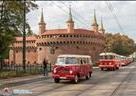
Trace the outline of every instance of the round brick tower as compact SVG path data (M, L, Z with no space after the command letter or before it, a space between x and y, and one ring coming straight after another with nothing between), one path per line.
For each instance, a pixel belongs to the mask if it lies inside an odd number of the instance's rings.
M37 49L38 59L38 63L42 63L44 58L45 58L52 64L54 64L58 55L61 54L77 54L90 55L92 58L94 63L98 58L98 54L103 51L105 42L104 41L104 32L99 32L98 27L97 21L96 19L95 10L94 13L94 21L92 25L93 29L92 30L80 29L74 29L74 22L72 17L71 8L70 6L69 11L69 18L66 23L67 23L67 28L65 29L61 29L47 30L47 28L45 32L39 32L43 34L39 34L36 41ZM102 29L101 31L103 31ZM43 19L43 16L42 17Z
M39 24L39 34L37 35L26 36L26 63L31 64L38 64L36 63L42 64L44 58L49 60L48 61L52 64L54 64L58 55L61 54L78 54L89 55L93 58L92 59L94 63L98 58L99 53L103 51L105 44L104 36L105 30L104 31L102 20L101 21L101 28L99 29L97 22L95 11L94 12L94 17L92 26L90 30L84 29L75 29L74 26L74 21L72 17L71 6L69 9L69 17L67 21L66 20L67 28L63 29L57 29L49 30L46 28L46 24L44 20L43 12L42 10L41 17ZM9 54L10 56L9 61L15 64L22 64L22 42L23 38L21 37L16 37L16 41L9 47L11 48Z

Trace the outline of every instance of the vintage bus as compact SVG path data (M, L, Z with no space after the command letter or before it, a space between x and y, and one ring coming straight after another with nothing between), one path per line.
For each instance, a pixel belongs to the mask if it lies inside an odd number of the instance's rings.
M121 62L121 66L125 66L133 62L133 59L131 57L121 56L120 55Z
M106 69L109 70L114 70L119 69L121 63L120 58L118 54L112 53L108 52L110 53L106 52L104 53L102 53L98 56L100 57L99 62L99 68L102 70Z
M121 67L122 66L124 66L128 64L128 61L126 56L120 56Z
M84 78L89 79L91 77L92 71L92 64L91 57L87 55L76 55L67 54L63 55L59 55L57 59L56 64L53 66L52 75L55 83L59 83L61 79L62 80L71 80L75 82L73 83L78 83L81 77L86 77Z

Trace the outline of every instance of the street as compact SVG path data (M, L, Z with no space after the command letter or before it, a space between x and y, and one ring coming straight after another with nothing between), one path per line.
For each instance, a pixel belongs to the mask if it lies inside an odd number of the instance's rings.
M101 71L97 68L94 68L93 74L90 80L81 79L81 81L77 84L73 84L72 82L68 81L63 81L63 80L59 83L58 84L54 83L53 79L51 78L45 78L45 80L37 80L36 82L32 82L26 83L12 87L13 90L17 89L20 90L28 90L32 92L32 94L16 95L19 96L136 96L135 89L136 91L136 71L136 67L135 63L130 64L130 65L122 67L118 70L114 71Z

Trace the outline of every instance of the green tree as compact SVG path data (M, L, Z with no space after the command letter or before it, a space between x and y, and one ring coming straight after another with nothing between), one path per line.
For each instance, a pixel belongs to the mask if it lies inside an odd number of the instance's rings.
M27 33L26 35L29 36L35 35L34 34L30 28L28 28Z
M127 56L131 54L135 51L135 44L133 40L127 36L126 35L122 35L118 33L113 35L114 34L108 33L106 35L106 51L110 51L118 54Z
M23 18L24 6L23 1L25 0L2 0L4 1L0 1L0 57L2 58L6 58L6 53L8 52L10 44L13 44L11 43L15 40L14 37L17 36L22 36L23 28ZM34 3L34 1L29 0L29 2L26 2L26 7L25 5L26 13L26 14L30 12L30 11L35 9L38 8L37 4ZM30 27L27 21L26 23L26 30L30 30Z
M25 0L28 2L26 2L26 6L24 6L24 0L4 0L0 1L0 69L4 68L3 67L3 58L7 58L9 49L9 47L13 42L16 39L13 37L17 36L21 36L23 31L23 24L24 26L23 22L24 14L26 14L30 12L32 10L38 8L38 6L33 2L35 1L28 0L30 1ZM26 30L31 27L29 25L26 21ZM24 13L24 8L26 11L26 13Z

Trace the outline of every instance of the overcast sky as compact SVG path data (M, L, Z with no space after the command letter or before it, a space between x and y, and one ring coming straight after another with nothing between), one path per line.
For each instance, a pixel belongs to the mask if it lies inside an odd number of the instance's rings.
M37 10L32 11L28 14L27 15L27 19L34 33L38 33L38 24L40 20L41 12L42 7L43 9L44 15L44 19L47 25L47 29L51 29L66 28L66 22L68 19L68 8L70 4L72 8L72 13L75 24L75 28L80 28L91 29L91 26L93 18L93 12L95 8L96 12L96 13L98 24L100 24L101 16L103 17L103 21L106 32L115 33L119 32L122 34L128 35L128 36L136 41L136 1L94 1L36 1L39 7Z

